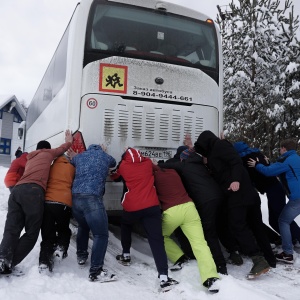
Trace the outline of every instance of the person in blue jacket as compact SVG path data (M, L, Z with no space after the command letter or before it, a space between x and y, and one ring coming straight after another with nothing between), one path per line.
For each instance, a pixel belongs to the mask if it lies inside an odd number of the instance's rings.
M278 176L284 188L289 200L283 209L279 217L279 228L282 239L282 252L275 255L277 260L280 261L291 264L294 262L293 255L293 246L290 225L295 218L300 214L300 156L296 153L297 143L292 139L288 139L281 142L280 153L281 155L275 163L266 166L253 159L249 159L248 164L250 167L254 167L265 176ZM296 238L300 240L300 229L296 233Z
M71 159L71 163L75 166L75 176L72 187L72 212L74 217L78 223L78 231L76 240L77 250L77 261L79 265L84 265L88 258L88 251L89 233L91 230L93 237L93 244L91 252L91 263L89 273L89 277L90 281L94 281L98 280L98 275L100 278L107 276L107 270L103 268L105 255L108 243L108 220L106 211L103 202L103 197L105 190L105 185L109 170L116 167L116 160L104 151L104 145L91 144L87 150L81 153L76 153L71 149L67 152Z

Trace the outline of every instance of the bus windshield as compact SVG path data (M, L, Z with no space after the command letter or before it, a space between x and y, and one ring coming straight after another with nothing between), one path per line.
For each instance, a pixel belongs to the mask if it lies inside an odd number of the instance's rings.
M89 24L86 37L86 45L87 51L97 53L102 53L103 57L114 56L122 56L181 65L214 71L218 70L217 41L216 31L213 24L198 20L178 15L140 7L114 3L109 4L98 1L92 10L89 19ZM85 56L85 64L96 59L87 59Z

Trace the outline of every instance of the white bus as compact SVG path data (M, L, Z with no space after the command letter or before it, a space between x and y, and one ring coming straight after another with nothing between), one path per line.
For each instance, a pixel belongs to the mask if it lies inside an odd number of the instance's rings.
M223 69L220 37L215 23L205 15L192 9L162 1L146 0L82 0L76 7L72 17L32 101L28 110L25 132L25 151L35 150L38 140L48 140L54 148L63 142L65 129L70 129L75 135L74 149L80 152L93 143L106 144L108 153L119 161L126 145L141 150L143 155L161 160L165 160L173 156L178 146L182 145L185 133L190 133L194 142L203 130L209 129L218 135L222 128L223 107L222 102ZM104 200L107 211L112 213L121 209L120 202L123 184L110 182L108 178Z

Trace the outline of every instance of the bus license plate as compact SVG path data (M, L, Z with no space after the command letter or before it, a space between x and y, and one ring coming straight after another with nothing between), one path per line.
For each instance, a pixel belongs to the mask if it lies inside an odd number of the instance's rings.
M145 157L159 159L168 159L172 158L172 151L170 150L166 150L148 149L139 149L140 153Z

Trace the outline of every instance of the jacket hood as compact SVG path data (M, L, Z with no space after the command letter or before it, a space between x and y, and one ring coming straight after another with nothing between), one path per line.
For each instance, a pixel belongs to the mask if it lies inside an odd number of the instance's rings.
M28 152L24 152L18 157L26 158L28 154Z
M239 154L242 158L243 157L251 153L256 152L260 152L258 148L251 148L244 142L240 141L240 142L233 143L235 144L233 145L235 149Z
M62 155L58 157L55 159L55 162L64 163L68 163L71 161L64 155Z
M93 150L91 149L98 150L102 150L102 147L100 145L96 144L91 144L88 148L88 150Z
M177 148L176 155L175 153L174 158L179 160L180 158L181 153L189 148L186 146L180 146Z
M141 155L139 151L133 148L128 148L124 153L122 156L122 160L123 160L130 163L140 163L146 159L146 158Z
M199 153L205 157L208 157L216 141L220 139L212 132L208 130L204 131L199 135L199 136L197 140L194 144L195 151Z

